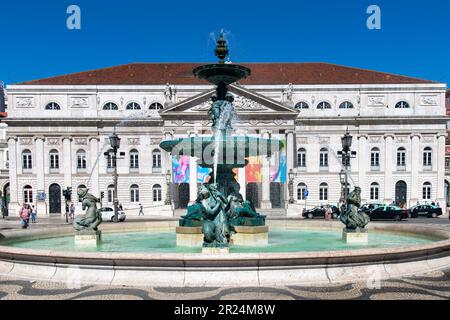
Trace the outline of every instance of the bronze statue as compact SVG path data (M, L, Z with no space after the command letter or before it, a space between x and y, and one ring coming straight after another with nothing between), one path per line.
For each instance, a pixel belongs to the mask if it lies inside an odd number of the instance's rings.
M345 213L346 214L342 213L340 218L341 222L345 224L347 229L352 230L364 229L367 224L368 224L370 220L369 216L362 212L357 212L361 205L361 188L356 186L354 190L348 195L346 203L346 209Z
M231 123L234 116L234 109L232 104L234 100L234 98L230 93L226 93L225 100L219 100L216 95L212 97L213 104L212 105L208 112L212 120L212 129L216 131L218 130L223 131L231 130L232 128Z
M90 230L97 231L98 226L102 223L101 211L97 209L97 205L100 201L100 199L96 197L89 193L88 194L88 189L84 188L80 188L77 192L78 196L82 199L82 209L86 211L85 215L80 216L75 219L73 223L74 229L78 231Z

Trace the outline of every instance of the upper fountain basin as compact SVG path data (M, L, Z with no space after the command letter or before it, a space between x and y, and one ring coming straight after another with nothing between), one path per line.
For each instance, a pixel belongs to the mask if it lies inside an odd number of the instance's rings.
M197 67L192 71L197 78L204 79L211 83L216 85L223 84L228 85L238 81L247 77L251 74L251 70L248 68L240 65L232 64L211 64Z
M221 147L219 151L223 156L225 158L232 158L244 160L244 158L256 156L269 156L273 153L277 152L283 148L283 142L279 140L258 138L257 137L241 136L223 136L218 141ZM160 146L161 148L175 156L180 155L187 155L203 159L208 156L214 155L215 138L211 136L207 137L196 137L181 139L161 141Z

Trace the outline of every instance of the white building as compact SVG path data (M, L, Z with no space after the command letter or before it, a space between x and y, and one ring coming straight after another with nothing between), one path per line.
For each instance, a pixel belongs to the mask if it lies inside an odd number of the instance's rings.
M234 124L235 134L249 134L287 140L286 171L295 170L294 195L296 205L290 205L289 214L300 214L305 204L301 190L308 188L307 207L323 203L338 203L341 193L339 174L343 166L335 153L341 149L341 139L347 128L354 137L352 148L358 155L351 163L351 184L361 186L363 202L400 202L410 206L418 201L437 201L445 205L445 175L446 115L445 102L446 84L394 75L321 63L269 63L246 65L253 70L249 78L229 88L234 95L238 119ZM159 143L164 139L211 134L207 102L213 92L213 87L193 77L194 64L173 63L169 64L132 64L11 85L7 87L9 105L7 122L8 127L10 215L17 215L19 205L24 202L37 203L39 212L58 213L64 212L61 190L69 185L75 190L82 185L88 186L91 193L100 196L101 191L105 192L104 204L112 205L112 185L111 164L103 155L108 145L108 137L116 125L118 135L122 138L120 151L125 153L124 159L118 160L119 184L118 198L125 208L136 215L139 202L146 206L146 214L171 215L171 210L164 203L167 194L166 171L172 170L171 157L159 148ZM289 192L285 181L270 183L270 159L262 159L261 180L250 182L245 170L240 168L238 176L242 194L263 209L288 207ZM197 188L195 159L190 158L189 184L173 184L173 203L176 208L185 206L196 198ZM39 201L37 195L45 192L45 201Z

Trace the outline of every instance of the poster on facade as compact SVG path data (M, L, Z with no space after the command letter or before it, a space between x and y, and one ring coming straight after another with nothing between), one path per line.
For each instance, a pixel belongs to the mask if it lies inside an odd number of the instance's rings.
M281 140L283 144L283 148L278 152L274 153L271 159L270 164L270 182L274 182L285 183L286 181L286 168L287 170L286 163L286 140Z
M189 165L190 157L188 156L177 156L172 158L173 179L173 183L178 184L185 183L189 183Z
M209 174L213 171L212 170L211 168L203 168L198 165L197 166L197 182L200 183L208 183L210 179L210 178Z

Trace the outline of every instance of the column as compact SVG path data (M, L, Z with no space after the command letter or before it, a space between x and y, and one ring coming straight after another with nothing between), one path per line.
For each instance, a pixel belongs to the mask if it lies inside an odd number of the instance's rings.
M72 153L71 146L72 138L68 137L63 137L63 157L64 161L63 166L64 180L64 184L63 189L68 187L72 187Z
M161 150L162 154L162 172L164 175L166 174L168 170L172 173L172 159L169 153L163 150ZM164 132L164 140L172 140L173 138L172 132L168 131L166 132Z
M90 166L92 174L90 181L90 185L88 186L90 193L97 197L100 197L99 186L99 161L96 160L99 156L98 144L100 139L97 137L91 137L89 138L90 148ZM118 163L116 163L117 167Z
M384 166L385 176L385 182L384 189L385 197L384 201L389 204L393 202L394 197L393 192L395 188L393 185L393 177L392 173L393 167L393 147L394 135L385 135L385 151L384 149L385 156L385 162Z
M440 207L446 209L445 181L445 153L446 135L441 133L438 137L438 149L436 153L435 160L437 163L437 188L436 201L440 203Z
M18 216L18 212L20 204L19 202L18 195L17 172L17 167L20 162L20 158L17 158L17 137L8 137L9 163L9 172L10 194L10 202L8 210L8 216Z
M197 181L197 158L193 157L190 157L189 168L190 175L189 176L189 184L190 200L190 204L194 203L197 197L198 192ZM190 134L189 132L189 137L192 138L196 137L197 134L195 132L191 132Z
M285 175L287 180L285 183L285 203L288 204L289 202L289 190L288 186L289 180L289 173L292 168L292 171L295 167L296 146L295 139L295 132L290 130L291 131L287 131L286 136L287 145L286 146L286 175Z
M413 134L411 137L411 157L410 155L411 163L411 178L410 195L411 193L410 199L409 206L416 204L419 199L419 191L420 189L418 181L419 171L421 161L420 144L420 134ZM445 160L445 155L444 158Z
M244 200L246 200L246 169L245 167L243 168L239 168L238 171L238 182L240 186L240 192Z
M367 196L371 190L365 190L368 185L366 182L366 175L368 166L370 159L366 156L371 154L367 150L367 143L368 137L364 135L359 137L358 146L358 152L357 156L358 162L358 184L360 188L361 186L362 192L362 200L361 198L362 203L367 202Z
M37 201L37 209L38 215L43 213L48 214L46 202L49 201L49 192L45 188L45 158L44 147L45 137L35 137L35 146L36 150L35 154L36 172L37 189L32 191L34 192L33 196L36 200L38 192L42 191L46 193L46 201L41 201Z
M270 157L262 156L262 194L261 209L271 209L272 205L270 199ZM263 138L266 139L270 139L270 132L264 132L263 134Z

